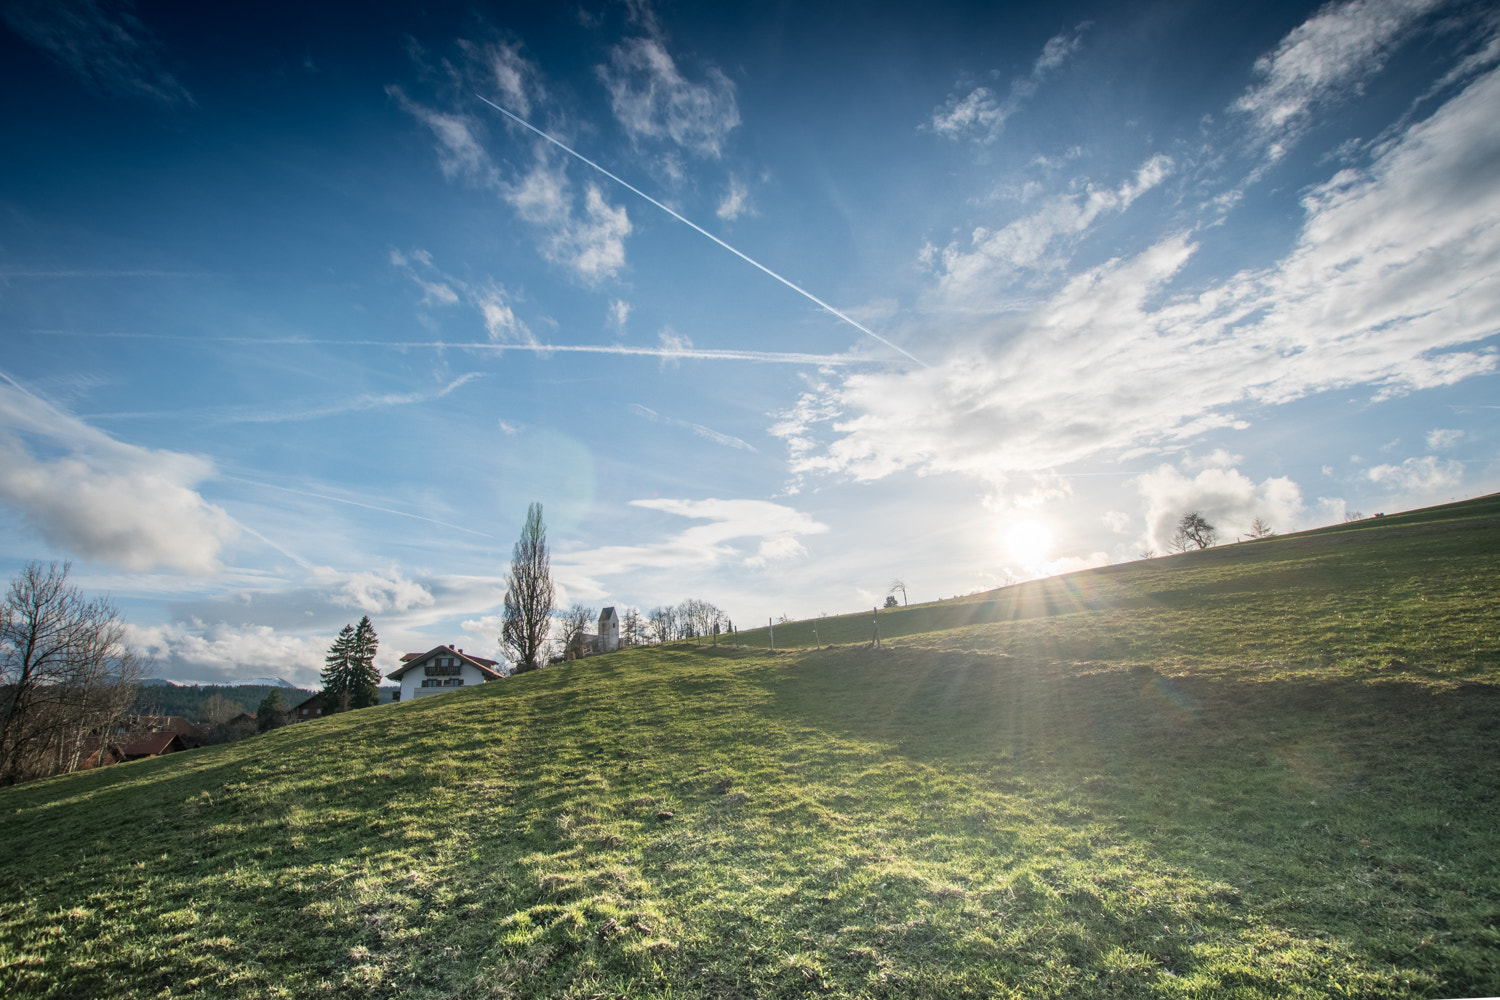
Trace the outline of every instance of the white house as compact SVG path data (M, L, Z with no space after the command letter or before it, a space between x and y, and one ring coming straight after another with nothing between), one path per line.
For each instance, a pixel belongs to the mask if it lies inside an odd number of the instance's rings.
M497 661L465 654L463 650L449 645L441 645L425 653L409 653L402 657L402 666L387 675L388 679L400 682L400 701L404 702L427 695L437 694L504 678Z
M620 646L620 620L614 607L606 607L600 613L598 621L597 652L608 652L617 650Z

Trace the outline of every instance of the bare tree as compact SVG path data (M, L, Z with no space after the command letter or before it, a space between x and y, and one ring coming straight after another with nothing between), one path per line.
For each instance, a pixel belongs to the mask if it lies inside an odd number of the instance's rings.
M502 624L502 643L514 662L518 673L539 669L551 626L554 590L550 575L550 563L541 503L530 504L520 540L514 545L510 571L507 575Z
M1275 532L1268 523L1258 516L1252 522L1249 534L1252 539L1258 539L1273 536Z
M559 641L564 659L577 658L581 652L577 646L590 627L597 619L596 609L575 602L559 619Z
M723 620L723 611L710 602L689 597L678 606L679 619L687 626L685 630L695 637L705 637L712 634L713 626Z
M0 785L77 768L91 743L100 747L128 710L147 664L124 640L125 624L117 609L104 599L86 600L76 588L66 583L70 564L30 562L13 581L0 610L0 762Z
M1344 523L1351 523L1364 519L1365 515L1360 511L1348 511L1344 517Z
M676 617L676 610L671 605L654 607L648 614L648 623L651 639L658 644L668 642L674 637Z
M621 636L623 645L640 645L646 640L646 623L640 611L633 607L626 609L621 621Z
M1217 529L1196 510L1183 515L1178 523L1177 530L1170 543L1173 551L1184 552L1193 549L1201 550L1213 545L1217 535Z
M200 721L213 725L223 723L245 711L242 706L226 697L221 693L215 693L206 699L199 709ZM325 705L328 700L325 694Z
M903 606L907 605L907 597L906 584L899 577L892 581L888 590L888 594L893 595L898 591L901 593Z

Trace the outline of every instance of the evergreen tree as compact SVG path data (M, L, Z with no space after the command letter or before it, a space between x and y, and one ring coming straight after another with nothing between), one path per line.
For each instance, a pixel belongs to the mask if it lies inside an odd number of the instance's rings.
M289 708L284 702L279 691L273 689L260 703L256 715L256 724L258 732L264 732L287 725L291 722Z
M353 665L355 630L354 625L345 625L325 658L325 667L321 675L324 687L323 694L323 709L324 715L347 710L350 706L353 693Z
M378 647L378 637L368 616L363 616L353 634L350 660L351 666L350 708L370 707L378 704L378 689L381 675L373 663Z

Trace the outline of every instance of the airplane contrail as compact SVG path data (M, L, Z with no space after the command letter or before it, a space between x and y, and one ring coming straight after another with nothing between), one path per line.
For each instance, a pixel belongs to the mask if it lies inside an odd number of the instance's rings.
M470 528L422 515L369 504L340 497L286 487L251 479L229 475L220 475L215 478L238 482L273 490L344 504L384 513L423 521L486 538L495 539L495 536Z
M598 344L567 344L443 341L388 341L364 339L345 340L301 337L274 337L202 336L110 331L101 332L48 329L32 329L33 334L65 337L180 341L246 344L261 346L283 346L381 347L398 350L461 350L498 353L517 351L536 353L584 353L629 356L656 357L665 359L720 360L824 366L839 366L888 363L882 360L854 358L846 355L825 355L789 352L773 352L669 346L658 347Z
M923 367L929 366L904 349L871 330L813 294L750 257L585 156L508 110L476 93L477 98L521 125L667 213L673 217L816 304L826 311Z

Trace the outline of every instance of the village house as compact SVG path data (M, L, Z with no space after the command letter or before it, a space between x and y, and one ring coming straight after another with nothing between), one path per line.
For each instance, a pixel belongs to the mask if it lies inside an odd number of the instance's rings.
M386 675L388 679L400 683L400 701L405 702L428 695L437 694L504 678L497 661L466 654L463 650L450 645L441 645L425 653L407 653L402 658L402 667Z

